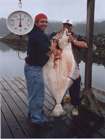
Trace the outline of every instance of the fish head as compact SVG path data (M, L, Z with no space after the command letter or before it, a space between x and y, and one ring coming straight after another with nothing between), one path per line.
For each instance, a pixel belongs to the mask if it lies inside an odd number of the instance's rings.
M61 38L59 39L63 39L64 42L68 42L68 38L70 37L71 33L70 34L67 28L64 28L62 32L63 32L63 34Z
M70 34L67 28L65 28L55 36L58 38L58 44L61 49L64 49L68 44L69 46L69 44L68 40L71 33Z

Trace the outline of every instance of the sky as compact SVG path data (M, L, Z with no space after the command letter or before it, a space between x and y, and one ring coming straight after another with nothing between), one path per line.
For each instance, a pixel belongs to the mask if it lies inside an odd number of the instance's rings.
M34 18L37 14L42 13L46 14L48 18L48 20L61 21L62 21L67 18L71 19L74 23L77 22L84 22L86 21L87 11L87 0L21 0L22 4L22 6L21 10L22 10L29 13L33 18L34 20ZM19 5L18 7L19 1L20 0L0 0L0 18L7 18L9 15L10 14L15 11L20 10ZM94 20L97 21L101 21L105 20L105 0L95 0L95 9Z

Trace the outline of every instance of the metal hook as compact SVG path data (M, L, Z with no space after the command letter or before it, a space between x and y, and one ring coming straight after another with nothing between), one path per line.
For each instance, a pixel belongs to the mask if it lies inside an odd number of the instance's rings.
M21 10L22 6L21 0L19 0L19 4L18 5Z

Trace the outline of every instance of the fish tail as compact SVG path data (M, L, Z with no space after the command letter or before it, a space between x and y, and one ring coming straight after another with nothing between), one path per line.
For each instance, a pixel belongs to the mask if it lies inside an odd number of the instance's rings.
M59 116L66 114L66 113L62 107L62 105L60 104L56 104L54 108L50 114L49 113L49 117L54 116L58 117Z

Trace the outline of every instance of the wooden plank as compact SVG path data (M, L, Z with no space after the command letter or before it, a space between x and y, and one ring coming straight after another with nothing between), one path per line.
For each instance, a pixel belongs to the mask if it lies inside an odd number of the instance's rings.
M15 84L17 86L19 91L21 90L27 97L27 89L25 88L24 87L17 79L18 78L14 79L16 78L10 78L10 79L14 85ZM15 88L13 89L17 92L18 92Z
M97 93L102 95L105 96L105 90L99 89L100 88L95 88L95 86L92 86L92 89L94 93ZM81 88L84 88L85 84L85 83L82 82L81 84Z
M27 89L20 83L23 82L25 83L24 79L20 78L14 78L6 79L6 77L1 84L2 91L2 95L5 103L3 110L4 122L7 124L8 132L11 131L11 133L15 138L16 137L15 130L13 135L13 130L11 126L14 125L17 127L16 124L18 124L19 128L25 135L26 136L30 138L75 138L85 138L96 137L94 138L101 137L101 138L105 137L105 121L103 124L100 122L98 117L91 112L90 113L83 108L79 107L80 113L80 115L75 120L71 115L71 105L66 103L65 108L67 112L67 115L56 118L54 117L48 117L49 114L53 108L55 104L55 102L52 98L50 94L48 93L45 94L44 109L44 118L51 123L54 127L55 128L49 131L41 131L37 130L30 125L29 120L27 117L28 102L27 97ZM12 116L9 118L14 117L15 121L13 120L14 123L13 124L11 119L9 122L8 114L8 110L10 114L11 113ZM3 82L7 83L9 86L10 87L5 86L5 85ZM18 88L18 84L19 82L19 86ZM16 80L16 85L15 83ZM10 83L9 81L10 79ZM6 106L6 110L5 108Z
M9 106L10 107L13 114L17 120L23 131L27 136L28 137L33 137L31 138L35 137L33 138L38 137L53 137L48 133L44 133L46 132L41 131L41 134L40 131L35 131L37 130L33 128L30 124L26 117L27 117L27 113L25 111L25 116L24 116L22 111L21 111L19 106L18 108L19 104L17 107L16 101L15 103L13 99L12 101L12 99L8 94L6 90L2 90L4 91L2 93L6 100ZM10 94L12 92L8 90ZM11 94L12 97L15 95Z
M50 101L52 101L52 103L54 106L55 102L51 97L51 94L49 97L49 93L47 94L46 92L45 97L47 96L46 100L47 99ZM25 88L24 92L26 93L27 90Z
M83 129L78 126L77 127L77 123L74 127L74 122L73 124L71 117L70 119L71 116L69 112L69 117L68 119L67 115L56 118L52 117L54 118L50 119L51 122L54 126L55 127L57 128L57 132L58 130L61 134L62 132L61 136L67 137L72 138L70 137L75 137L75 134L77 138L78 137L92 137L90 135L86 133ZM49 102L45 101L44 105L47 107L49 107L51 104ZM75 132L78 128L80 128L79 131L79 132L80 133L76 134L76 131L74 135L74 130ZM44 113L47 114L48 117L48 114L52 111L50 110L51 111ZM59 133L58 136L59 137L60 137ZM73 130L73 134L72 132Z
M5 86L6 89L11 89L11 88L8 84L7 82L1 82L2 85Z
M5 82L5 83L9 84L11 86L11 88L9 88L10 90L13 89L17 93L20 98L24 98L22 100L24 100L25 104L28 105L27 98L18 87L18 89L16 85L14 85L15 84L7 79L5 79L7 82ZM5 87L5 84L3 84L3 87L8 90L8 88L7 87ZM4 82L3 82L4 83Z
M5 80L2 78L0 78L0 82L3 82Z
M16 103L19 108L25 116L27 118L27 112L28 108L18 96L13 90L8 90L9 95L10 94L12 98ZM52 137L48 135L47 135L47 137ZM41 133L40 138L42 135ZM27 119L27 120L28 120L29 119ZM34 130L34 132L35 132L35 131ZM31 131L31 133L32 133L32 132ZM45 135L44 134L44 136L45 136Z
M50 134L54 137L62 137L62 135L59 131L59 135L56 130L55 128L54 131L50 131ZM48 119L47 117L49 116L47 115L45 115L45 119L46 117L48 121ZM48 111L47 108L46 111ZM24 97L23 100L24 102ZM51 99L50 98L50 100L51 100ZM44 108L44 110L45 110L45 109ZM55 131L56 131L56 132L55 133Z
M68 104L69 108L67 112L68 114L69 112L69 117L71 121L72 119L70 112L71 106L69 105ZM85 133L85 137L89 137L89 133L88 133L84 131ZM48 100L49 102L53 104L52 102L53 102L53 99L52 101L48 98ZM82 135L84 136L82 132L83 128L81 130L80 128L81 134ZM48 104L45 105L48 106ZM67 123L66 126L68 126ZM70 124L70 121L69 122ZM64 125L63 124L63 126L64 126ZM79 128L79 127L78 126L78 128ZM69 134L70 136L70 133ZM71 133L71 135L72 135L72 134ZM79 135L78 134L78 136L79 136ZM49 101L49 100L50 100L50 101Z
M20 81L20 85L21 83L26 89L26 84L25 80L21 79L23 78L18 77L16 78L15 78L19 83Z
M49 95L51 97L52 97L50 92L47 91L45 87L45 93Z
M21 98L24 103L28 106L28 100L27 102L28 99L26 95L20 90L15 92L17 93L16 94ZM14 89L14 91L15 91L15 90Z
M25 76L21 77L20 76L21 80L25 80Z
M72 124L71 120L73 119L68 119L66 115L64 118L64 119L63 123L62 120L58 122L60 124L57 124L57 120L55 123L55 127L59 127L57 128L61 131L59 132L67 133L64 135L70 137L74 136L73 137L75 136L71 133L71 135L69 130L69 133L67 132L69 128L70 129L70 125L72 125ZM52 101L50 99L50 102L48 98L48 103L46 100L44 104L47 108L52 107L52 103L51 105ZM88 136L85 132L85 137L89 137ZM48 115L50 113L49 111ZM68 116L71 117L71 115ZM65 128L65 132L64 130ZM81 132L82 133L82 129ZM51 110L50 109L50 111L51 111ZM69 124L68 125L68 123L69 123ZM71 127L72 129L72 126ZM61 128L62 127L64 128ZM82 135L83 134L81 134L81 135ZM68 135L69 135L70 136L68 136Z
M80 128L80 131L81 131L81 137L91 137L90 134L84 131L84 128L77 127ZM44 104L47 108L52 107L51 102L53 104L52 102L54 102L50 100L50 102L48 98L48 102L46 100ZM58 129L59 127L65 127L62 129L70 128L69 125L65 123L65 122L62 124L62 126L61 125L60 126L58 126ZM72 125L72 123L71 120L73 119L71 118L70 110L68 112L69 113L69 117L68 116L66 116L66 119L67 119L67 117L70 119L70 120L67 120L69 124L70 123ZM69 133L69 136L73 136L72 133L71 134ZM64 132L61 130L62 128L60 128L61 132ZM69 105L69 109L70 109L70 105ZM67 132L65 136L67 136ZM57 127L58 124L57 125L55 125ZM84 134L82 133L84 131ZM60 124L61 122L59 122ZM73 125L72 127L74 127ZM78 136L80 136L79 134ZM50 112L49 113L50 113ZM66 120L65 121L66 121ZM73 129L74 130L74 129ZM65 131L66 132L66 131Z
M28 114L28 108L26 104L27 103L24 103L20 97L12 90L8 90L8 92L11 97L17 105L26 118L27 118L27 114L28 116L27 112Z
M30 138L28 137L33 138L39 138L43 136L43 137L45 137L47 136L43 134L42 136L42 133L39 134L37 130L36 132L36 129L31 126L28 122L27 120L25 124L24 122L25 127L24 128L25 132L27 132L28 136L26 136L24 137L23 134L24 133L21 128L16 119L15 118L17 117L14 118L13 114L10 115L9 111L5 108L3 106L3 112L5 109L7 113L4 112L5 115L8 123L12 132L14 137L17 138L27 138L27 137ZM2 130L4 134L2 134L3 139L6 135L5 136L6 131L3 127L3 130ZM9 133L8 138L10 138L10 134ZM4 122L2 121L3 126L4 124ZM47 137L49 137L48 134Z
M80 117L71 117L71 113L67 113L67 117L71 119L72 120L73 128L72 126L73 129L71 130L74 130L79 138L81 137L81 138L85 137L86 138L91 138L92 136L91 135L91 131L90 134L88 130L89 130L88 126L81 121L82 120L78 118ZM78 128L78 132L77 130ZM76 129L75 130L75 128L76 128Z
M2 94L6 101L9 107L9 109L10 107L13 114L16 118L24 133L27 137L28 137L28 136L24 129L26 126L26 122L27 120L20 110L16 104L5 89L4 91L3 89Z
M97 133L93 133L92 136L94 138L103 138L103 136Z
M54 129L48 132L52 135L53 138L64 138L65 137L65 133L60 131L57 127L56 125L55 127L56 121L55 122L54 117L50 117L52 118L48 118L49 122L54 126ZM45 104L44 109L44 114L47 118L50 112L48 108L47 108ZM43 103L46 104L46 101ZM59 126L59 125L58 124L58 126ZM61 128L61 127L60 126L60 128Z
M99 128L97 132L101 134L99 135L102 135L105 139L105 129L103 128Z
M26 88L21 88L20 90L27 96L28 96L28 93Z
M10 95L17 105L26 118L27 120L26 122L28 126L23 129L26 130L27 134L28 132L29 137L39 137L39 135L37 134L35 134L35 130L34 129L32 130L33 127L30 125L28 120L27 117L27 112L28 108L27 107L23 102L13 90L8 90L9 95Z
M1 100L2 104L1 102L2 107L2 111L5 116L6 121L7 121L9 126L12 133L15 138L21 138L19 137L24 138L26 138L27 137L22 130L19 124L11 111L3 98L2 96L1 98L2 102Z
M55 102L53 98L46 93L45 94L45 98L50 102L51 102L52 105L55 105Z
M99 117L98 117L91 112L90 112L85 108L81 107L83 108L79 107L79 111L78 122L79 120L78 124L80 122L79 128L81 125L83 128L87 128L85 129L87 133L91 135L93 138L95 135L96 132L98 136L103 137L103 135L98 131L100 130L96 130L100 127L98 120L99 120ZM69 109L69 105L65 105L68 106L65 108Z
M1 113L1 138L14 138L14 137L11 130L8 125L5 118L4 117L3 113Z
M19 89L9 78L4 78L5 80L9 85L9 87L10 85L12 89L16 91L20 90ZM6 89L7 89L7 88L6 87Z
M23 97L21 97L22 101L24 101L25 104L27 104L26 101L25 102ZM48 133L47 133L47 137L53 137ZM47 121L48 121L48 118L45 116L44 116ZM41 131L40 136L42 136L42 132ZM28 116L26 114L25 112L25 116ZM17 91L16 94L18 94ZM21 95L21 94L20 93L20 95ZM18 102L17 101L17 103L18 103ZM20 107L20 106L19 105L19 107ZM55 134L54 133L54 135L55 135ZM45 135L44 134L44 136L45 136Z
M1 92L3 88L4 90L4 88L1 83L0 81L0 92Z
M27 120L22 114L18 108L13 101L11 103L11 100L9 96L9 94L8 96L6 92L5 94L3 90L3 96L5 97L8 104L11 109L10 111L12 111L11 115L10 116L7 114L9 113L6 108L3 108L3 111L4 109L7 113L4 113L4 115L8 116L6 117L8 122L8 124L9 124L15 138L25 138L29 137L27 138L32 137L40 137L38 133L36 133L35 129L32 130L33 127L31 126ZM7 99L5 96L5 95L8 97Z
M19 82L19 81L14 78L9 77L9 79L20 89L25 87Z

